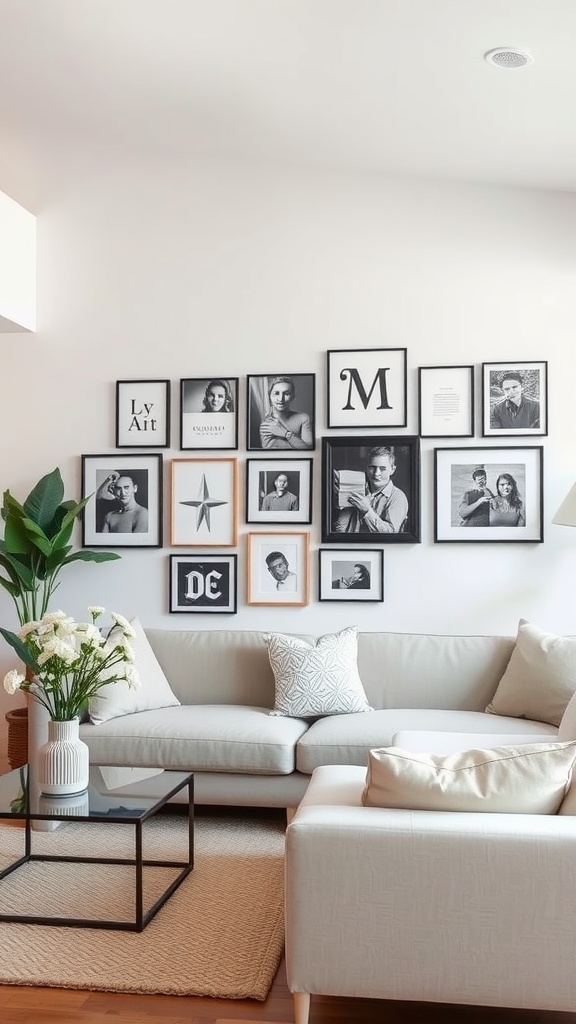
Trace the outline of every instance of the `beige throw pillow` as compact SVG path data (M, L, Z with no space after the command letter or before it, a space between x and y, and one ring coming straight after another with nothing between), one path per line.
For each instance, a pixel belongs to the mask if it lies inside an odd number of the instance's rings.
M417 810L551 814L557 812L570 785L576 749L576 740L568 743L528 744L515 747L498 747L491 749L474 749L446 756L410 752L401 748L389 747L370 751L367 778L362 800L364 805Z
M89 715L91 723L98 725L114 718L142 711L179 705L181 703L174 694L154 653L138 619L132 619L130 624L137 635L129 641L135 652L135 666L140 676L140 686L132 690L124 680L104 685L89 702Z
M492 700L485 710L489 713L539 721L559 726L565 710L576 688L576 638L560 637L542 630L524 620L520 621L516 643L508 665Z
M369 706L357 668L358 627L348 627L339 632L319 637L314 646L296 637L279 634L265 634L264 638L275 679L275 706L271 715L298 717L312 717L370 711Z

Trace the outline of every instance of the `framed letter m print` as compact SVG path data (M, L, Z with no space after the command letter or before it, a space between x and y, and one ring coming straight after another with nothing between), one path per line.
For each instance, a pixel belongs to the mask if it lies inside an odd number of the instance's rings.
M327 428L361 428L404 427L407 423L407 350L403 348L390 349L369 349L331 350L327 352L328 410Z

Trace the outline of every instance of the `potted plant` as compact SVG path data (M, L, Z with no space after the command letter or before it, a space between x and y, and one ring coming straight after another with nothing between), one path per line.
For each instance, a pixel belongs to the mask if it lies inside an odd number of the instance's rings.
M4 539L0 541L0 568L6 575L0 574L0 583L13 599L20 625L41 619L48 609L50 600L60 581L59 576L64 567L76 561L101 562L117 559L120 555L112 552L85 550L74 551L70 542L75 521L88 501L88 497L78 502L64 499L64 487L59 468L57 468L40 479L22 505L7 489L4 493L0 514L4 522ZM27 760L27 708L17 708L6 716L9 724L8 751L11 768L17 767Z

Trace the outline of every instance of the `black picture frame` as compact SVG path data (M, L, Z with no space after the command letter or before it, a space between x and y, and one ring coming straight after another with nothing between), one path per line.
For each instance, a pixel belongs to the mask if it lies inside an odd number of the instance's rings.
M157 448L168 448L170 444L170 379L134 380L116 380L116 415L115 444L116 448L127 448L144 447L148 449Z
M126 548L162 547L163 477L163 458L161 454L99 454L81 455L81 498L89 498L82 514L82 547ZM127 483L125 493L121 494L123 477L132 483Z
M367 348L327 350L327 428L376 429L395 427L405 427L407 423L407 348Z
M246 460L246 523L310 524L312 520L312 496L313 458L296 459L292 457L273 459L258 458ZM285 486L277 489L276 482L279 477L285 477Z
M237 614L237 564L238 556L234 554L199 554L170 554L169 559L170 570L169 577L169 613L188 614Z
M543 446L480 447L434 448L434 504L435 508L434 539L436 543L458 542L463 543L509 543L542 542L544 538L543 515Z
M314 450L316 445L315 422L315 373L287 373L283 374L256 374L247 376L247 451L277 451L298 453ZM271 396L273 391L286 395L287 388L293 397L283 409L276 409L280 416L274 414L274 407Z
M482 436L487 437L499 437L546 436L548 432L548 361L502 361L482 363Z
M418 370L419 436L423 438L474 437L474 365L439 365L437 366L420 366Z
M418 436L404 435L370 435L366 436L338 436L322 438L322 543L420 543L420 442ZM373 508L364 517L352 504L351 493L363 495L368 486L365 469L372 458L371 449L382 449L376 460L389 458L383 464L384 471L390 468L390 452L395 466L392 471L394 489L393 502L387 501L386 514L382 519Z
M361 549L319 548L318 555L318 593L320 602L340 601L365 602L382 602L384 598L384 581L383 577L384 555L383 549Z
M239 377L217 375L212 377L184 378L180 379L180 450L236 450L238 446L238 417Z

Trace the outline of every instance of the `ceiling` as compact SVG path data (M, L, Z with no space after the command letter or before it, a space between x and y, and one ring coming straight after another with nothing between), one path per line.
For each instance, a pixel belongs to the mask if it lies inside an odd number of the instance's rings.
M140 156L212 157L364 171L576 191L576 0L0 0L0 132L40 156L65 147ZM498 45L530 50L535 62L517 70L495 68L483 61L484 52Z

